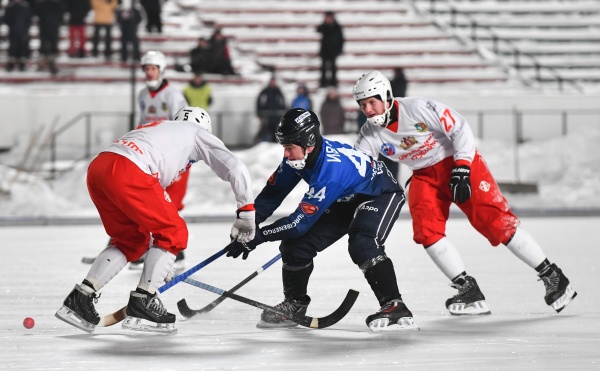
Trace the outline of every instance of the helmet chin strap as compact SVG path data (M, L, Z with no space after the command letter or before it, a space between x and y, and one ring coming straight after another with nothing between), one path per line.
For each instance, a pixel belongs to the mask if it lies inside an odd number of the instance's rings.
M306 152L306 149L304 149L305 154L303 158L299 160L287 160L286 163L294 169L297 170L303 170L306 164L306 160L309 154L309 153Z
M163 79L162 77L157 78L159 79L153 80L148 80L147 79L146 84L150 90L155 90L159 88L162 83Z
M383 114L367 118L367 122L372 125L375 126L386 126L390 121L390 114L393 104L389 104L389 106L385 111Z

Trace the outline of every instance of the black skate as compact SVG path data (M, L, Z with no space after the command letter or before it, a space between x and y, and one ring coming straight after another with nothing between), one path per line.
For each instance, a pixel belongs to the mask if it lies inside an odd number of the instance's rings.
M577 294L572 287L569 280L563 273L561 269L554 264L551 264L549 270L552 272L549 274L539 275L539 280L543 281L546 289L545 300L546 304L552 307L557 312L561 311L575 298Z
M462 286L454 283L449 285L459 290L458 294L451 298L447 299L446 303L446 307L452 315L486 315L491 313L491 312L479 287L475 279L470 276L465 276L465 282Z
M380 332L401 331L412 330L419 331L420 329L414 322L412 313L400 299L395 299L382 306L378 312L367 317L366 322L367 326L374 332Z
M279 314L264 310L259 321L256 326L258 328L292 328L298 326L298 324ZM305 315L310 301L310 297L306 296L304 300L301 301L292 299L286 299L282 302L276 305L275 308L285 312L298 314L301 315Z
M97 301L99 297L94 293L90 294L84 291L80 285L76 284L75 287L63 302L63 306L56 312L55 316L59 319L71 325L89 333L93 332L96 326L100 321L99 315L95 309L94 305Z
M176 334L177 330L174 325L176 319L175 315L167 312L157 295L152 295L131 291L130 298L126 310L127 316L123 322L122 328L137 331L150 332L154 332L166 334Z

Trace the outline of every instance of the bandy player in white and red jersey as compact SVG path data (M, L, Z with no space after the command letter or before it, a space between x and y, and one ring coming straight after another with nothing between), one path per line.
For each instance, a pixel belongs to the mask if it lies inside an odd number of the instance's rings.
M175 315L167 312L157 296L157 289L165 282L172 270L176 255L188 246L188 230L176 207L171 201L166 189L175 179L195 162L202 161L211 168L216 175L230 183L237 202L237 217L231 229L231 237L243 243L251 241L255 234L255 216L251 178L243 162L228 150L221 140L212 134L210 117L203 109L195 107L184 107L175 116L174 121L160 121L129 132L117 140L91 162L87 175L87 185L89 193L99 213L106 232L111 238L111 243L99 254L82 283L75 286L56 315L60 319L87 332L92 332L101 319L94 307L98 291L120 272L127 263L139 258L147 251L144 267L136 290L131 292L123 327L135 330L174 333ZM150 235L154 238L149 249Z
M504 244L518 258L537 271L546 288L545 302L559 313L576 295L569 281L560 268L549 262L541 248L529 233L519 226L521 222L511 211L495 180L482 157L475 148L473 132L465 118L448 106L430 99L414 97L404 98L394 98L389 80L380 71L371 71L358 79L353 89L353 96L368 120L362 127L355 147L374 157L380 153L389 159L407 165L413 172L408 191L409 210L413 221L414 242L423 245L429 256L458 290L458 294L446 301L446 306L452 315L468 315L489 314L490 310L475 279L467 274L459 252L446 236L445 231L451 203L455 202L468 218L472 226L494 246Z
M139 125L145 125L160 121L173 120L175 113L183 107L187 106L187 102L182 92L171 84L164 77L167 64L165 55L158 51L149 51L141 58L141 65L145 75L146 83L146 87L139 92L138 99L140 111ZM185 197L190 171L185 171L166 189L176 207L180 211L184 208L183 199ZM184 254L182 251L178 256L176 262L176 270L180 271L184 269ZM143 262L143 257L129 265L133 269L140 269Z

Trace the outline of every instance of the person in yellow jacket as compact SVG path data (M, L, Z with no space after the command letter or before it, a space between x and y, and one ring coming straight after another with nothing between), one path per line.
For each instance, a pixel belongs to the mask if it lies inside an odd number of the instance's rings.
M201 73L196 73L193 78L189 83L183 90L184 96L190 106L202 108L208 111L208 107L212 102L212 88L210 84L206 81Z
M92 54L94 57L98 57L98 48L100 40L100 31L104 28L104 55L108 60L112 55L112 28L115 22L115 11L118 5L118 0L91 0L91 6L94 13L94 29Z

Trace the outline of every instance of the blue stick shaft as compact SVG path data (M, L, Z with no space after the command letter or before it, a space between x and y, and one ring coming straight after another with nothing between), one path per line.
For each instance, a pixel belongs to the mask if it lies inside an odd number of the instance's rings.
M199 270L212 262L221 256L225 254L227 248L224 248L210 257L193 267L181 274L175 277L170 281L166 283L162 286L158 288L158 292L162 293L181 281L183 281L193 274Z

